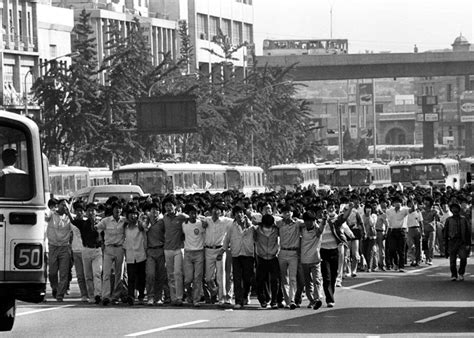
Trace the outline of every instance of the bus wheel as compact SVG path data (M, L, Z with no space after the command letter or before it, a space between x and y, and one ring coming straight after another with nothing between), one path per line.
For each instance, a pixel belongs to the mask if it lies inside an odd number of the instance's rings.
M14 297L7 297L3 296L5 297L0 297L0 331L8 331L12 330L15 318L16 312L16 305Z

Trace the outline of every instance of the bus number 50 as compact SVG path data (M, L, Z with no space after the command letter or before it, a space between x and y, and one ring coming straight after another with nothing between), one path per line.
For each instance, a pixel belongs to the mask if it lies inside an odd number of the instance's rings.
M43 259L42 251L42 247L39 245L24 244L20 244L15 247L15 267L19 269L37 269L42 267L42 257Z

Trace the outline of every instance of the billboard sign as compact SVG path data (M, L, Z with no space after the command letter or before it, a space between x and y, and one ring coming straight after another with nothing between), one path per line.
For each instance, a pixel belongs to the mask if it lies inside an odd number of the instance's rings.
M474 122L474 91L465 91L461 94L460 101L460 121L463 122Z
M159 97L142 97L136 100L137 110L137 128L140 133L162 134L179 133L188 133L197 131L197 113L196 98L192 96L161 96Z
M373 103L373 84L371 83L361 83L363 84L359 84L359 99L360 105L372 105Z

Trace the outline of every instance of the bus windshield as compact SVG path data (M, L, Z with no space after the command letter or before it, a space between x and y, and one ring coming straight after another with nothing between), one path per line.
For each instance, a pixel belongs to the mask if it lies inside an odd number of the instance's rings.
M444 179L446 175L444 167L442 164L416 164L412 166L413 180L440 180Z
M33 197L34 189L34 175L28 174L33 171L30 161L33 156L31 146L31 142L28 142L29 133L14 125L6 124L0 126L0 148L2 155L0 161L0 199L4 199L25 200ZM42 168L35 168L38 170L42 170Z
M300 171L296 170L272 170L270 174L271 179L273 184L278 185L292 185L301 183L301 175Z
M362 186L369 185L370 180L369 178L370 174L367 169L343 169L334 171L334 181L336 186L346 186L350 185L355 186Z
M227 170L228 189L238 189L242 188L242 184L240 176L240 173L236 170Z
M331 185L332 183L332 176L334 169L324 169L318 168L319 182L320 184L325 185Z
M145 193L152 193L165 194L167 190L166 181L166 175L164 171L160 170L153 171L139 171L137 174L137 180L136 184L140 186ZM122 173L118 174L121 175Z
M392 167L391 170L391 178L392 182L411 182L411 170L410 166L402 166L398 167Z

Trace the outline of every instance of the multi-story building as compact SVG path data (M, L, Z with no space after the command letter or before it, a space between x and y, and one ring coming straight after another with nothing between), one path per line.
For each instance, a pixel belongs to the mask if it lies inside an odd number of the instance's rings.
M39 74L41 68L48 60L55 59L70 52L70 33L73 27L73 20L72 11L67 9L52 8L49 0L3 0L0 17L2 21L1 41L3 46L0 51L1 59L1 77L2 85L1 104L4 109L16 112L33 114L38 112L39 108L33 100L30 91L33 83Z
M106 43L109 39L108 34L109 29L114 25L118 26L124 36L126 36L135 18L137 18L142 26L147 28L147 35L151 51L153 64L158 65L163 59L165 54L169 52L172 57L176 57L178 50L177 28L178 24L177 20L171 19L159 12L155 12L151 10L153 0L52 0L55 6L74 8L74 19L76 22L83 9L90 14L91 23L97 45L97 58L100 65L109 52L106 48ZM104 73L101 79L104 82Z
M465 90L474 90L474 77L467 75L464 76L428 77L418 78L414 79L414 85L415 95L436 95L438 98L438 104L436 108L439 116L439 122L435 122L435 141L440 144L444 144L454 148L460 149L464 147L467 137L466 132L466 128L471 128L470 124L462 123L460 118L461 110L461 95ZM452 52L474 51L474 47L462 34L454 40L452 47Z
M252 0L178 0L174 1L168 0L150 0L150 10L162 13L171 19L178 20L187 20L190 38L194 56L190 68L191 73L199 70L206 73L221 72L220 68L217 64L225 60L207 51L212 50L222 55L222 51L216 41L219 28L227 38L230 45L237 46L245 44L232 55L236 60L231 60L238 76L242 76L251 59L253 40L253 7Z

